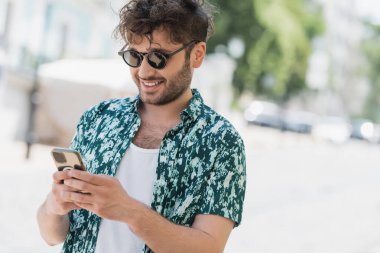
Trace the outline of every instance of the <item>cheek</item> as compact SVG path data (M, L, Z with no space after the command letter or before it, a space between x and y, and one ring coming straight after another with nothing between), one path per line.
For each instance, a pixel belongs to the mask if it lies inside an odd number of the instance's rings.
M138 73L137 68L129 68L130 74L133 80L136 82L137 80Z
M168 79L166 80L171 80L177 76L178 74L182 69L184 62L178 61L177 62L173 61L174 62L170 62L170 64L166 66L163 70L159 71L159 75L163 78Z

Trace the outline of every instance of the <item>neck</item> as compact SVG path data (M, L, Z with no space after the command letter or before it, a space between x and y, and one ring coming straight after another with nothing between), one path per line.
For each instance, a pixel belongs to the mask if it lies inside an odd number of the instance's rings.
M163 105L156 105L144 103L142 102L139 109L142 119L142 120L146 120L155 122L160 125L169 125L178 124L180 121L180 114L188 105L192 97L192 92L189 88L187 91L175 100L167 104Z

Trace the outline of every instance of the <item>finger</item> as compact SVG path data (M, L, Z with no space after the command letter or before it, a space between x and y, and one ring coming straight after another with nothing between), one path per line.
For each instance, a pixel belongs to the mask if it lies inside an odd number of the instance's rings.
M79 206L75 203L70 202L66 202L65 205L66 209L69 210L77 210L83 208Z
M64 200L67 202L75 202L88 204L93 203L93 196L90 194L75 192L65 192L63 196L64 196Z
M84 181L73 178L69 179L67 179L64 181L64 185L68 186L74 189L76 189L77 192L79 190L87 193L94 193L95 191L95 186Z
M92 174L86 171L75 170L71 170L67 172L70 177L76 178L83 181L91 184L100 186L101 185L105 185L107 184L109 180L109 176L103 175L98 175Z
M64 191L73 192L78 191L78 189L72 187L64 184L53 184L53 192L66 192Z
M75 205L79 207L80 208L85 209L91 211L93 211L94 210L93 206L94 208L93 204L79 202L75 202Z
M67 193L75 192L79 191L78 190L69 186L62 184L55 184L52 189L52 193L56 202L63 204L61 203L72 202L67 197Z
M70 176L68 174L68 170L64 171L58 171L53 174L53 179L54 183L59 184L60 184L64 181L63 180L70 178Z
M75 204L79 207L83 209L85 209L100 216L97 212L96 213L95 206L93 204L85 203L76 202Z

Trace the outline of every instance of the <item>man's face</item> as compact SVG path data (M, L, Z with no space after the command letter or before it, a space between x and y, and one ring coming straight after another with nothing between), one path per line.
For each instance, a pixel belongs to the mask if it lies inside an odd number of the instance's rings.
M164 69L156 69L149 65L145 57L140 67L134 68L130 67L131 74L138 88L141 99L144 103L155 105L165 105L181 97L184 93L190 89L191 80L193 71L190 64L190 60L186 56L186 51L183 50L169 58ZM182 44L173 44L169 39L166 31L159 31L155 30L152 35L152 43L150 43L148 39L144 37L136 43L131 43L129 47L143 53L152 51L153 50L161 50L166 53L174 51L183 46Z

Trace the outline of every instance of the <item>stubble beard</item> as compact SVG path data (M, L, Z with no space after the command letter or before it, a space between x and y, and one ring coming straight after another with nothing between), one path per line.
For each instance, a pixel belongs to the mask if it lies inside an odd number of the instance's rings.
M172 80L166 80L165 88L162 93L157 96L159 97L152 97L146 96L142 94L139 86L138 86L142 102L153 105L164 105L174 101L183 95L187 91L190 86L192 78L192 75L190 67L190 61L187 57L183 66L177 73ZM165 84L160 84L163 85Z

